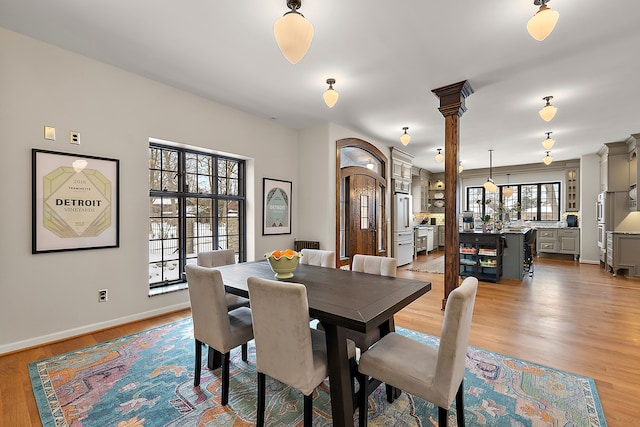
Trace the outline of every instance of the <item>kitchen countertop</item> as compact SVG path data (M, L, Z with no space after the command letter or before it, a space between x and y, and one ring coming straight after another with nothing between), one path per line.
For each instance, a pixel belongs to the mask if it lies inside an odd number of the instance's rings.
M607 233L617 234L636 235L640 235L640 231L607 231Z
M483 233L482 231L458 232L461 234L486 234L490 235L501 234L525 234L533 228L527 227L527 228L517 229L507 229L503 230L499 233L489 232Z

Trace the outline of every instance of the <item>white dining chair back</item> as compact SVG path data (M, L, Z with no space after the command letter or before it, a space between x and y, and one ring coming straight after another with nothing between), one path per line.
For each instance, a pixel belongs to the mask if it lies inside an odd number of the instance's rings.
M318 266L325 267L335 267L335 252L326 250L312 249L308 249L306 248L301 250L302 255L304 255L300 259L300 263L305 264Z
M463 384L467 348L475 299L479 281L473 277L467 277L460 286L453 290L447 299L439 346L435 348L394 332L387 334L360 356L359 371L363 377L359 381L364 384L359 395L360 415L360 427L366 426L366 407L370 390L368 377L375 379L431 402L439 407L439 426L447 426L447 413L455 397L458 423L459 427L464 425Z
M353 257L351 270L354 271L380 275L392 277L396 277L397 263L397 259L390 257L356 254Z

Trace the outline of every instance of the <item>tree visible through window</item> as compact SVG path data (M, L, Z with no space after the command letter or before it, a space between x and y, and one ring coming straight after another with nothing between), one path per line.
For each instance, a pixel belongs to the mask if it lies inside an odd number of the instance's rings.
M551 182L549 183L541 183L509 185L514 191L512 195L507 198L503 192L507 186L499 186L497 193L489 193L482 187L466 187L466 210L474 212L474 217L479 218L485 215L496 216L508 212L511 220L520 219L530 221L560 221L560 182Z
M184 270L186 264L196 263L198 253L218 249L234 249L237 261L246 261L245 210L245 164L242 160L186 149L150 143L149 154L149 286L153 288L185 281Z

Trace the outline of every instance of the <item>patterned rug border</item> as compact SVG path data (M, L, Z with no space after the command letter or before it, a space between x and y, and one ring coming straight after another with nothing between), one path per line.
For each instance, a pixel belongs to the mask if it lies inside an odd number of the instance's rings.
M66 422L60 406L55 395L55 391L46 370L46 363L55 359L60 360L81 350L101 346L105 346L134 338L161 329L169 327L177 327L183 324L191 324L191 318L186 318L154 327L138 332L74 350L29 363L28 367L31 384L41 420L44 426L67 426ZM568 376L572 376L587 382L589 387L585 396L591 396L591 403L588 407L589 413L597 418L591 417L590 426L599 427L608 427L603 411L595 380L592 378L522 359L476 347L470 345L469 348L477 352L487 354L494 354L506 360L523 363L529 366L555 372ZM396 326L396 332L409 336L413 334L422 335L430 338L434 341L426 343L430 345L437 345L439 337Z

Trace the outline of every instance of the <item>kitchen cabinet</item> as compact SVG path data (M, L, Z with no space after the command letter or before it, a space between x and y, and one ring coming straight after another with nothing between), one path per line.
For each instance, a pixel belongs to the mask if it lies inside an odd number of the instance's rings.
M576 166L576 168L571 168L566 171L566 203L565 210L568 212L577 212L580 206L579 199L579 170Z
M460 233L460 275L464 277L469 276L475 277L482 281L488 281L499 282L502 275L502 258L504 246L504 238L501 234L489 233Z
M392 148L391 154L392 160L392 175L394 192L405 193L407 194L411 192L411 185L412 175L411 170L412 166L413 156L398 149Z
M543 253L551 253L570 254L574 256L574 260L577 260L580 252L580 232L579 228L537 228L537 238L536 251L538 254Z
M445 226L443 225L438 225L437 228L437 246L440 247L444 247L445 243Z
M630 277L640 277L640 257L637 256L640 251L640 232L623 232L607 231L607 250L605 267L607 271L611 271L615 277L619 270L625 270Z
M444 178L443 174L434 174L429 184L428 199L429 212L436 213L444 213L445 198L444 193L445 188L444 183Z
M638 139L640 139L640 134L631 135L627 141L629 153L629 187L628 200L629 210L632 212L640 211L637 201L637 189L639 170L640 166L638 162L637 155L640 149L638 146Z
M628 151L626 142L619 142L607 143L599 150L600 160L600 190L614 192L622 191L629 192L629 178Z
M424 252L427 254L434 250L435 227L431 226L426 226L423 225L415 227L414 232L414 257L418 257L417 256L419 252Z
M429 209L429 172L420 169L417 175L413 175L412 180L411 193L413 197L413 209L414 213L426 213Z

